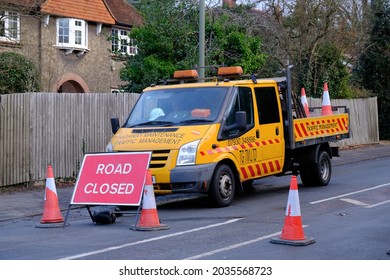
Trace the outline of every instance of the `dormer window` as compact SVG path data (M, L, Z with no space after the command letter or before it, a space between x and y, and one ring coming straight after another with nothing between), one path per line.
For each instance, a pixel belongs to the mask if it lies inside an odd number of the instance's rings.
M132 55L136 55L137 53L137 47L135 43L135 40L129 37L129 31L125 30L117 29L112 29L112 52L114 53Z
M68 18L57 18L57 46L61 48L65 49L69 51L74 50L78 51L87 50L88 46L88 34L87 30L88 26L84 20Z
M20 17L18 13L14 12L0 11L0 41L19 42L20 38Z

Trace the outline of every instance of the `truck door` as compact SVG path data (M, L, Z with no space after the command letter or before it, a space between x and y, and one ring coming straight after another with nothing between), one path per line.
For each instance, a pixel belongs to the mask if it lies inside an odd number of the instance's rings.
M229 112L226 121L226 125L229 126L235 122L235 113L238 111L245 111L247 119L247 128L244 132L237 129L228 131L225 136L227 140L227 144L229 148L235 156L239 165L238 167L242 181L248 181L259 177L259 167L261 163L258 161L262 159L260 143L257 138L257 133L255 127L255 117L256 113L254 103L254 98L253 91L251 87L240 86L238 87L228 112Z
M279 95L275 86L268 86L260 85L255 88L255 93L257 112L256 121L259 125L256 128L256 132L260 146L261 153L262 157L261 162L261 169L262 175L269 175L281 172L283 165L285 149L284 148L283 126L282 119Z

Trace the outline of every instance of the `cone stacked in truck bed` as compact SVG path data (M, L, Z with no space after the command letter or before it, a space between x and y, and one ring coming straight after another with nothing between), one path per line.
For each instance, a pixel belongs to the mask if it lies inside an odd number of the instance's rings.
M328 84L326 83L324 83L324 89L322 99L322 110L321 114L322 116L331 115L333 114L330 99L328 88Z
M304 108L304 109L306 116L306 117L310 117L310 113L308 104L306 96L305 90L302 86L301 91L301 102Z

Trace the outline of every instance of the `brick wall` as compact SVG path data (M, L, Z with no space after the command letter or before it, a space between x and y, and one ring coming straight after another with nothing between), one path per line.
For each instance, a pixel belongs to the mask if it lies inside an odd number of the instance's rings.
M110 92L111 88L115 88L124 83L120 81L119 75L119 71L123 64L121 61L112 62L110 51L111 47L111 42L107 40L111 33L111 26L103 25L102 30L100 34L96 34L96 23L92 22L88 22L88 48L90 51L79 57L74 53L66 55L64 50L61 50L56 47L56 18L51 16L47 26L43 25L42 17L30 16L21 16L21 39L19 44L0 43L0 52L5 51L13 51L24 55L34 61L39 68L41 73L41 77L42 91L51 92L57 91L59 85L58 82L62 81L68 77L74 77L76 82L86 86L90 92Z

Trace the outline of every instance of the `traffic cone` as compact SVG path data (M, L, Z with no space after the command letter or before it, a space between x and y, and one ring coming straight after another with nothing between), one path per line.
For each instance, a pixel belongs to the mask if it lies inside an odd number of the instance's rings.
M275 243L282 244L299 246L308 245L313 243L316 241L310 237L305 237L303 228L302 223L297 183L296 175L293 175L291 179L287 205L286 209L284 226L281 235L277 237L271 239L271 243Z
M60 223L62 223L64 220L61 213L59 206L54 177L53 174L52 166L48 166L47 169L47 175L45 192L44 205L44 210L43 215L41 220L41 224Z
M310 117L309 107L308 104L305 92L305 90L302 86L301 91L301 102L303 106L305 111L306 117Z
M153 230L160 230L167 229L170 227L165 224L161 224L158 215L156 205L152 180L150 171L148 169L146 172L146 180L144 188L142 204L142 208L138 223L131 229L138 230L148 231Z
M327 83L324 83L324 88L322 100L322 110L321 115L323 116L327 115L331 115L333 114L330 99L328 88L328 87Z

